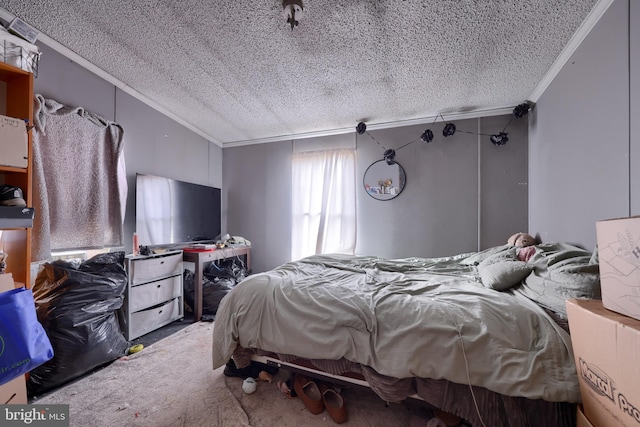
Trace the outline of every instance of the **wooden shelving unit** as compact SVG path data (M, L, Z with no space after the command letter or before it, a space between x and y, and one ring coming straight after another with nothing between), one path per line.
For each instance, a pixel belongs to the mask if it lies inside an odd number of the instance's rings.
M33 124L33 74L10 65L0 62L0 83L3 87L0 93L6 93L5 99L0 102L0 106L5 106L4 111L0 108L0 114L21 119L29 120L29 124ZM31 227L20 227L16 228L2 229L2 236L0 247L7 255L6 266L6 271L12 273L16 286L30 286L31 242ZM32 183L32 130L28 134L28 163L26 168L13 167L0 165L0 184L8 184L21 188L28 207L33 206Z

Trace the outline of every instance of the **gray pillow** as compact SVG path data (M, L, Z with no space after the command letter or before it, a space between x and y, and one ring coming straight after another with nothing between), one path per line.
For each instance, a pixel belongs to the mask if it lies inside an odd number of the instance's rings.
M478 270L482 283L486 287L491 288L499 291L503 291L519 284L531 273L532 269L528 264L522 261L505 260L492 263L482 263L478 265Z
M512 247L494 254L492 254L487 257L478 264L478 266L483 265L488 265L506 261L517 261L516 248L512 246Z
M515 250L513 246L507 245L502 245L500 246L492 247L484 250L480 252L470 254L464 259L460 261L461 264L468 265L476 265L476 266L482 262L492 258L504 256L502 255L507 254L513 253L513 257L515 258Z

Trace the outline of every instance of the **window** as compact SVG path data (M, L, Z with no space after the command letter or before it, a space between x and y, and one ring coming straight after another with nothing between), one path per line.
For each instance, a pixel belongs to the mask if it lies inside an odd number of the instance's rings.
M292 157L292 251L291 256L293 260L316 254L331 253L354 253L356 240L355 149L337 149L329 150L294 153Z

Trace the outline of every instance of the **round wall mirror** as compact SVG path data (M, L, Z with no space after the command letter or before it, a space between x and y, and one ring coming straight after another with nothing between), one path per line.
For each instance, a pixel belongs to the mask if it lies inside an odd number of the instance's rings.
M393 161L389 163L385 160L380 160L371 164L365 172L363 181L366 192L375 199L380 200L390 200L396 197L403 191L406 180L405 172L401 165Z

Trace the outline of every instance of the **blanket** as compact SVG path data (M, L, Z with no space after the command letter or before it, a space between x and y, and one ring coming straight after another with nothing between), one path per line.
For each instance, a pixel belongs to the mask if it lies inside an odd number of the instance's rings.
M33 190L36 195L33 199L37 214L34 222L32 256L33 261L48 260L52 250L62 250L80 248L122 247L122 229L123 211L120 200L126 200L126 181L121 180L118 175L123 144L123 130L121 126L80 107L69 107L37 94L34 103L33 166Z
M580 395L570 338L536 302L519 293L508 290L502 292L483 285L477 269L477 254L464 254L441 258L413 258L389 260L368 256L336 255L311 256L247 278L224 297L218 310L213 336L213 369L221 366L229 360L237 346L294 355L311 359L346 359L371 368L382 375L398 378L419 378L444 379L457 383L483 387L500 394L559 402L580 402Z

